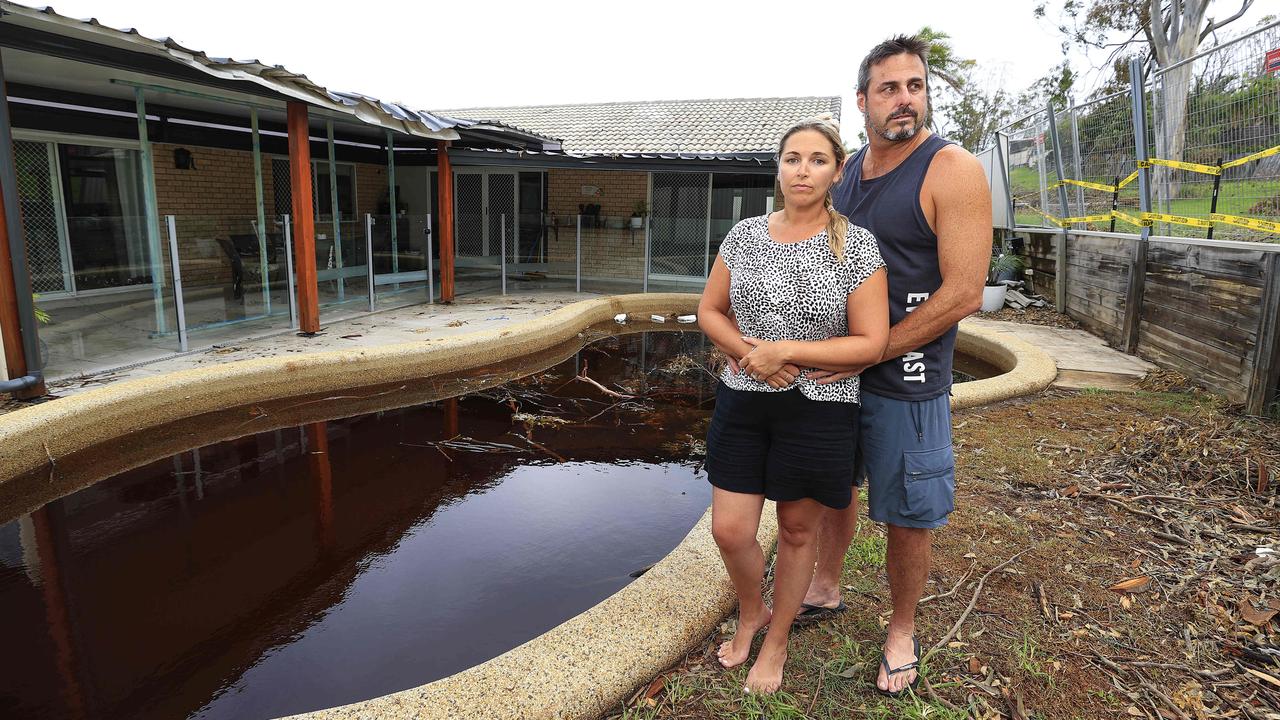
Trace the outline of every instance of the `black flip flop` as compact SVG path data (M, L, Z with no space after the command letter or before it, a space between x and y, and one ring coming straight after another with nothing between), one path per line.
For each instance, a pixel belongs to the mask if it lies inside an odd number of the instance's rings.
M893 698L900 697L907 694L907 689L914 691L918 686L921 676L919 672L920 645L918 639L913 636L913 653L916 659L895 669L889 669L886 654L882 651L880 662L886 673L886 679L894 675L912 670L917 670L917 677L909 684L907 688L896 692L881 690L876 683L875 688L878 694Z
M835 607L828 607L803 603L801 605L802 610L797 615L794 620L794 624L801 625L817 623L830 619L842 613L846 612L848 608L844 602L840 601Z

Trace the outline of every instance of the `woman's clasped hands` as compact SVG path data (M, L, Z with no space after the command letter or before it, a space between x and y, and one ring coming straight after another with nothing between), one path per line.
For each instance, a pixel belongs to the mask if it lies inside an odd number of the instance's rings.
M742 340L752 346L752 350L742 357L737 364L741 370L754 379L767 384L776 389L782 389L791 385L799 374L799 369L789 361L786 341L776 342L743 336Z

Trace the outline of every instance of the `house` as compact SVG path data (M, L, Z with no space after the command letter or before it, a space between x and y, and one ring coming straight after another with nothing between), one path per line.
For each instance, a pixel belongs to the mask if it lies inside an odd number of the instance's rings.
M773 203L774 142L798 118L840 111L838 97L727 99L421 111L357 93L331 91L290 70L252 60L217 58L176 43L8 2L0 2L0 76L9 102L0 117L0 181L4 194L0 266L0 327L9 379L0 389L34 395L45 376L64 377L167 357L173 353L292 328L314 334L323 322L404 304L451 300L459 293L497 288L508 280L604 292L662 285L698 289L723 234L737 219L767 211Z

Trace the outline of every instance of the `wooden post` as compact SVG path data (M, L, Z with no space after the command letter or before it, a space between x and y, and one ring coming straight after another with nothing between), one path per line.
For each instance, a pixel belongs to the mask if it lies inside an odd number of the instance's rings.
M441 301L448 303L453 301L455 293L454 280L455 249L454 230L455 226L453 176L448 153L449 142L441 140L437 142L438 153L437 184L438 190L439 218L437 239L439 248Z
M25 376L28 370L25 357L23 340L20 328L21 323L11 259L6 207L4 202L0 199L0 337L2 337L4 358L8 378L19 378ZM44 395L43 389L34 396Z
M1280 253L1270 253L1264 264L1264 288L1255 353L1245 410L1249 415L1260 415L1264 413L1272 392L1280 381L1280 364L1276 361L1280 352Z
M315 242L314 215L308 116L306 103L290 101L288 105L287 116L292 205L294 226L293 237L298 300L299 330L301 334L312 335L319 331L319 316Z

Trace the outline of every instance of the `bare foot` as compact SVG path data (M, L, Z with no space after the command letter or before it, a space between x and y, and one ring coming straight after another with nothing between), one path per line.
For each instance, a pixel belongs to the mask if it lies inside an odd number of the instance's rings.
M884 647L885 658L890 668L896 669L917 661L912 632L903 633L890 628ZM877 687L882 691L894 694L901 692L917 678L918 672L914 669L904 671L889 675L882 664L877 677Z
M741 664L748 658L753 640L758 631L768 625L771 619L771 610L766 606L762 606L763 610L755 615L740 613L735 633L733 637L721 644L717 652L720 663L726 668L731 668Z
M781 687L783 667L787 659L787 653L785 645L779 648L767 644L762 647L755 663L751 668L748 674L744 691L763 694L772 694L777 692Z
M812 607L835 608L840 604L841 600L839 589L822 590L810 585L802 602L804 605Z

